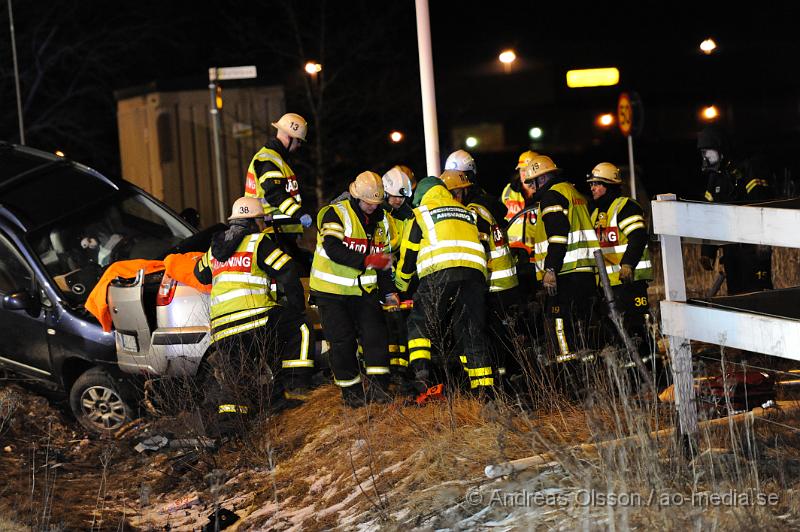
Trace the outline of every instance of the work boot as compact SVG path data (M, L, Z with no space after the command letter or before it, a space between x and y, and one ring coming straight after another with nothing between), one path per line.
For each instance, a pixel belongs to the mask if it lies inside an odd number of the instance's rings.
M494 386L480 386L472 389L471 391L474 397L476 397L479 401L484 402L488 402L492 401L496 398L496 394Z
M352 385L354 386L342 387L341 390L344 404L351 408L359 408L365 406L366 402L366 398L363 387L360 385Z
M283 391L283 395L284 399L289 400L303 402L307 401L309 398L312 390L308 387L294 387L292 388L288 388Z
M367 389L366 398L367 402L370 403L384 404L391 403L393 399L392 395L389 393L388 388L389 381L388 376L382 376L378 377L371 377L369 380L369 385Z

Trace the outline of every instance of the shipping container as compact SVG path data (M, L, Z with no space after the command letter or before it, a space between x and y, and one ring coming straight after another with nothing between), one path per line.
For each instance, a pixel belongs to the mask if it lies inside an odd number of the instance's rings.
M224 166L227 200L226 212L220 216L217 206L217 190L214 172L213 143L209 109L210 99L208 89L168 91L153 84L145 87L124 90L116 93L122 177L149 192L179 212L187 208L194 208L199 212L201 228L227 217L230 204L244 193L245 174L252 156L275 131L268 125L284 114L285 104L284 89L280 86L259 86L223 88L221 117L221 147Z

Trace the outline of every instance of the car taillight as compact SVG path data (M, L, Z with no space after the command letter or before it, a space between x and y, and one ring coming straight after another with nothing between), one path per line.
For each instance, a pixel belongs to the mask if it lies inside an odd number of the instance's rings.
M170 304L174 296L177 285L177 282L168 275L164 274L156 298L156 306L166 306Z

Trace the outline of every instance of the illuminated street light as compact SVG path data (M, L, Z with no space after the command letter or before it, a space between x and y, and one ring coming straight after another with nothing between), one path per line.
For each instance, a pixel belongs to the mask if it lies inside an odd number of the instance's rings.
M465 143L468 148L473 148L477 146L479 142L477 138L472 136L466 138Z
M703 109L701 114L702 118L706 121L713 121L719 116L719 112L715 105L710 105Z
M717 46L715 42L712 38L708 38L702 41L700 45L700 49L704 54L709 55L714 52Z
M65 157L65 153L64 152L60 150L57 150L53 153L58 156L61 157Z
M516 53L512 50L504 50L499 56L500 62L506 64L510 64L514 62L516 58Z
M402 132L398 131L395 130L390 133L390 139L393 143L397 143L401 142L404 138L404 136Z
M516 59L516 55L514 51L509 49L510 50L504 50L498 57L499 61L503 64L503 68L506 73L510 73L512 64Z
M610 113L606 113L598 116L596 120L597 125L604 128L610 127L614 122L614 115Z
M310 75L314 75L318 73L322 70L322 65L318 63L314 62L307 62L305 66L305 71Z
M539 127L532 127L529 131L529 137L534 140L537 140L541 138L543 134L543 130Z

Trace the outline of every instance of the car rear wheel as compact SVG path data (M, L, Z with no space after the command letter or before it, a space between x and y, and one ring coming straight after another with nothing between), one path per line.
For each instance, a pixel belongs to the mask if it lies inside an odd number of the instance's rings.
M75 382L70 391L70 406L79 423L87 429L97 433L111 433L117 430L132 419L132 410L124 384L115 379L107 372L100 368L92 368L81 375Z

